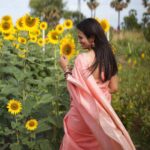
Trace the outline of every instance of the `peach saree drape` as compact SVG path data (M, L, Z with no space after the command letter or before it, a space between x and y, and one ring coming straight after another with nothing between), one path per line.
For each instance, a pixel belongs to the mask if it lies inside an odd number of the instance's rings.
M95 79L94 79L93 75L88 76L89 72L87 69L88 65L87 63L87 59L83 53L78 55L75 61L74 67L72 71L72 75L67 75L67 86L70 96L71 103L69 111L64 118L64 130L65 134L61 143L60 150L136 150L129 135L118 117L112 107L110 103L110 96L103 84L99 85L97 84Z

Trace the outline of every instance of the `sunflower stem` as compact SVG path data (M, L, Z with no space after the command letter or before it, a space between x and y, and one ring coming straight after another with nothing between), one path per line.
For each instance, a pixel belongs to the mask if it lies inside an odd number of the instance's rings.
M16 130L16 136L18 145L19 143L19 141L18 130ZM18 121L16 117L15 121L16 119L16 124L18 124Z

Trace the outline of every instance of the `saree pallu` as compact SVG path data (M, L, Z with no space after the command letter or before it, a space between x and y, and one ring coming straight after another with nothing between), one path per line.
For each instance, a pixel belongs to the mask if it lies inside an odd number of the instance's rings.
M117 115L112 107L110 103L111 98L107 90L103 90L103 85L98 85L92 74L89 77L89 71L87 70L88 64L84 53L78 55L75 61L74 67L72 71L72 75L67 75L67 87L70 95L70 99L71 103L69 112L65 115L64 120L64 130L65 134L61 143L60 150L135 150L135 147L128 133Z

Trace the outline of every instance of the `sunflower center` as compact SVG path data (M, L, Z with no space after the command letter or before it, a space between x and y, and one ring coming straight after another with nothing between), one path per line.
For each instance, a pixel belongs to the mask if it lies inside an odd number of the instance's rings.
M66 26L70 26L70 22L66 22Z
M8 21L12 19L8 16L4 16L3 19L3 20Z
M57 40L58 38L56 34L52 34L52 39Z
M30 127L34 127L35 125L36 124L32 121L30 121L29 124Z
M64 53L65 55L69 55L71 52L71 47L68 43L67 45L65 45L64 49Z
M6 22L2 24L3 29L8 30L10 28L10 24Z
M33 19L30 17L26 17L26 21L25 19L26 23L26 25L30 27L33 27L35 25L36 21L37 20L33 18Z
M60 27L57 29L61 31L62 29L62 27Z
M20 27L23 27L22 21L21 19L18 23Z
M17 110L19 108L18 104L14 103L11 104L11 109L13 110Z

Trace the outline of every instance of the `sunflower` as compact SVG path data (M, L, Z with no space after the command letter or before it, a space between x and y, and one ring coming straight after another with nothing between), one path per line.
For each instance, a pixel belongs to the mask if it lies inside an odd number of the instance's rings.
M12 20L11 16L7 15L6 15L2 17L1 20L1 21L12 22Z
M7 40L15 40L16 39L13 35L12 33L4 33L3 36L4 39Z
M13 99L9 100L9 102L7 103L7 107L8 111L9 112L13 115L19 114L20 113L22 109L22 105L20 101Z
M37 129L38 125L38 121L35 119L31 119L27 121L25 125L26 129L30 131L33 131Z
M22 58L26 58L27 54L28 51L25 49L21 50L23 49L19 49L18 56L18 57Z
M23 18L23 22L22 20L23 24L23 25L27 31L32 31L38 28L39 22L39 18L34 18L28 15L25 15Z
M46 30L48 26L47 23L48 22L41 22L40 25L40 29L42 30Z
M109 23L106 19L102 19L100 22L100 24L105 32L108 32L110 28L110 24Z
M23 25L23 17L19 18L16 22L16 26L18 30L25 30L24 26Z
M37 41L37 36L31 35L30 37L30 41L34 43Z
M73 23L72 20L68 19L64 21L64 27L67 29L71 29L73 27Z
M41 35L41 31L39 29L35 29L37 30L33 30L32 32L29 32L29 36L37 36Z
M58 24L55 29L56 30L58 34L62 34L64 30L64 29L63 25L59 24Z
M52 44L57 44L58 42L58 32L56 30L52 30L48 32L49 43L50 42Z
M40 37L37 41L38 45L42 47L45 43L45 40L41 38Z
M0 29L2 33L10 33L13 29L13 24L10 22L2 21L0 25Z
M141 58L144 59L145 55L144 53L145 52L141 53Z
M67 56L68 60L69 59L75 54L75 45L73 37L71 37L70 35L65 37L61 40L60 49L60 55L64 55Z
M24 37L18 37L18 42L24 44L26 44L27 41L26 40Z

